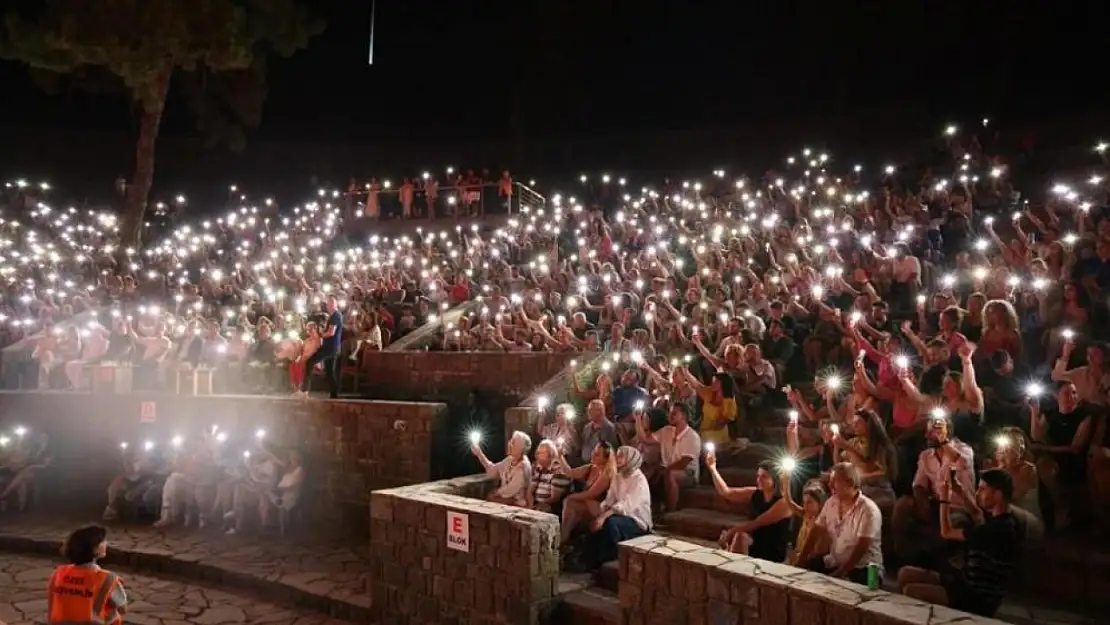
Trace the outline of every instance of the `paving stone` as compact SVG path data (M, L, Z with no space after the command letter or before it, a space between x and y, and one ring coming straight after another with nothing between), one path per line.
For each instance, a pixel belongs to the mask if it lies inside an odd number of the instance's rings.
M142 574L119 571L132 599L126 619L127 625L237 625L241 624L306 625L340 625L346 622L307 610L290 608L185 583L153 578ZM34 557L6 555L0 558L0 573L7 582L0 585L0 622L10 625L31 624L45 621L47 605L45 590L49 576L55 565L51 561ZM136 600L142 594L148 599Z

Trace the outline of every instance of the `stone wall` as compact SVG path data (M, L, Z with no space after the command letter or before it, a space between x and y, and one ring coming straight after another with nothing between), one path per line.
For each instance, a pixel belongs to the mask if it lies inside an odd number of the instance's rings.
M495 480L481 475L375 492L371 496L371 569L372 621L402 625L464 624L534 624L548 621L558 583L558 553L559 519L553 515L482 501L495 485ZM448 548L448 510L466 515L468 551Z
M621 544L619 595L623 623L627 625L673 624L790 625L1003 625L1001 621L975 616L879 590L871 591L863 586L785 565L764 561L663 537L650 535Z
M44 506L64 502L66 506L104 506L104 492L111 478L121 471L121 443L139 447L146 441L166 446L176 434L194 440L213 425L230 434L226 444L237 451L258 445L254 435L258 429L266 430L266 441L281 447L295 447L303 452L310 477L305 509L331 512L347 508L360 509L364 521L370 490L425 482L432 479L433 439L445 428L446 408L444 404L351 400L325 400L251 396L96 395L68 393L0 392L0 433L10 437L17 426L28 428L30 436L46 433L54 459L39 481Z
M537 389L563 370L572 359L584 357L580 354L566 353L465 353L439 352L393 352L385 351L368 359L366 389L376 398L402 399L427 398L465 402L467 394L472 390L480 390L488 399L500 402L492 408L502 409L523 403Z

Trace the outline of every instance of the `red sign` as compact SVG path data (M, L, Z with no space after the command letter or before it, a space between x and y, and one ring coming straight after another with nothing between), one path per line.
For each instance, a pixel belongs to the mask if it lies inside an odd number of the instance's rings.
M140 423L152 423L156 421L156 403L152 401L141 402L140 417Z

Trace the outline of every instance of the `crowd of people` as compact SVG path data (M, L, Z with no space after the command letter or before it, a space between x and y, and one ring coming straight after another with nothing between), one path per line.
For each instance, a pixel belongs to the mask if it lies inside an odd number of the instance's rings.
M721 536L728 548L860 580L870 566L896 568L907 593L983 613L994 610L1020 544L1042 526L1061 532L1074 522L1110 521L1110 436L1107 431L1106 289L1110 288L1110 220L1106 220L1105 145L1097 145L1085 170L1064 172L1049 190L1025 189L985 123L969 130L949 126L922 162L860 165L833 153L805 147L760 176L731 176L721 169L701 179L638 185L609 174L587 176L538 205L521 205L500 228L464 221L436 233L414 223L410 235L345 241L343 221L354 213L378 217L375 180L366 195L321 189L314 201L284 211L271 201L239 205L221 218L175 227L141 250L118 250L113 214L51 208L48 190L21 183L10 188L27 215L1 219L4 330L34 349L26 367L38 385L83 388L86 364L122 359L148 369L154 385L166 367L238 366L245 381L256 367L291 372L296 389L317 364L325 366L334 392L341 367L411 334L410 348L457 351L579 352L567 395L585 403L585 424L573 423L575 404L562 405L533 432L513 434L506 459L493 463L475 442L475 457L501 480L497 500L559 513L570 566L592 566L615 556L618 541L653 529L659 512L672 510L706 470L722 496L748 505L753 519ZM121 499L161 500L160 516L193 506L198 522L234 505L244 478L210 479L211 463L191 457L151 489L117 481L108 514ZM788 457L760 465L756 486L730 487L716 470L716 459L768 438L774 427L783 430ZM434 180L412 176L401 183L401 217L438 216ZM962 541L966 559L956 571L934 555ZM455 205L479 176L458 181ZM498 188L514 189L507 172Z

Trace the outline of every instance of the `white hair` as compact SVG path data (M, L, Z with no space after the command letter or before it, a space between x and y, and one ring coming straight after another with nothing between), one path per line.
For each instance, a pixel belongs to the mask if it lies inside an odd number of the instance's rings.
M540 449L547 449L550 457L553 462L559 458L558 446L555 442L549 439L544 439L537 444L537 454Z
M520 444L524 453L528 453L531 449L532 445L532 441L530 436L524 432L519 430L513 432L510 438L510 444L516 442Z

